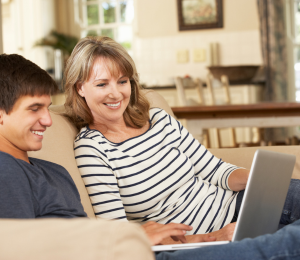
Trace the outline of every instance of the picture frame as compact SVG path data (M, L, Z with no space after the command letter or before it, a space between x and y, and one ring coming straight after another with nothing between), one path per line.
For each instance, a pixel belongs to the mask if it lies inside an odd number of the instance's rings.
M223 28L223 0L177 0L178 15L179 31L190 30L206 29L217 28Z

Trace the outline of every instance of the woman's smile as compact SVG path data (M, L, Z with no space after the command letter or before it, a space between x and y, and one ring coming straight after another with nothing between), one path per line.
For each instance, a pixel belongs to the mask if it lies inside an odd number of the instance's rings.
M121 106L121 102L123 101L120 101L116 102L108 102L103 104L105 105L110 109L114 109L112 110L119 109Z

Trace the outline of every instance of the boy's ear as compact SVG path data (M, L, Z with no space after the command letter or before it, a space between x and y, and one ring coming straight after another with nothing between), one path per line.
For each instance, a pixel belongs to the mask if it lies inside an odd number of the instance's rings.
M1 110L0 108L0 124L2 125L3 124L3 120L4 110Z

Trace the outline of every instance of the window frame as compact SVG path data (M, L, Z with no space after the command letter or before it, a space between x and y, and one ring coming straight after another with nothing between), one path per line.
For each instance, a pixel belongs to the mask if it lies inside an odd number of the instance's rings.
M118 41L118 29L123 26L127 26L130 27L132 32L131 47L128 51L132 51L133 47L132 47L134 39L133 28L134 30L134 16L131 22L121 22L121 3L127 0L93 0L89 1L85 0L75 0L74 6L77 4L77 8L75 7L78 17L81 12L81 19L76 18L80 21L80 25L81 37L87 36L89 31L96 31L97 35L101 35L101 30L106 29L113 29L113 37L117 42L122 43ZM115 2L115 23L104 23L104 10L102 7L102 2ZM87 6L91 5L98 5L98 23L96 24L88 25L88 19ZM134 8L134 0L128 0L131 1Z

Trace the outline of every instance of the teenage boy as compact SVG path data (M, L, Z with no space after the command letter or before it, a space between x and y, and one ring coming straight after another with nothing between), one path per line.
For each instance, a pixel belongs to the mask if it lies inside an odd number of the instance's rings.
M87 217L80 202L80 197L76 187L68 172L62 167L56 164L33 158L28 158L27 151L35 151L42 148L43 135L47 127L50 127L52 123L48 108L51 104L51 100L50 95L57 91L57 86L53 79L43 70L33 63L18 55L6 55L0 55L0 198L0 218L32 218L55 217L66 218Z

